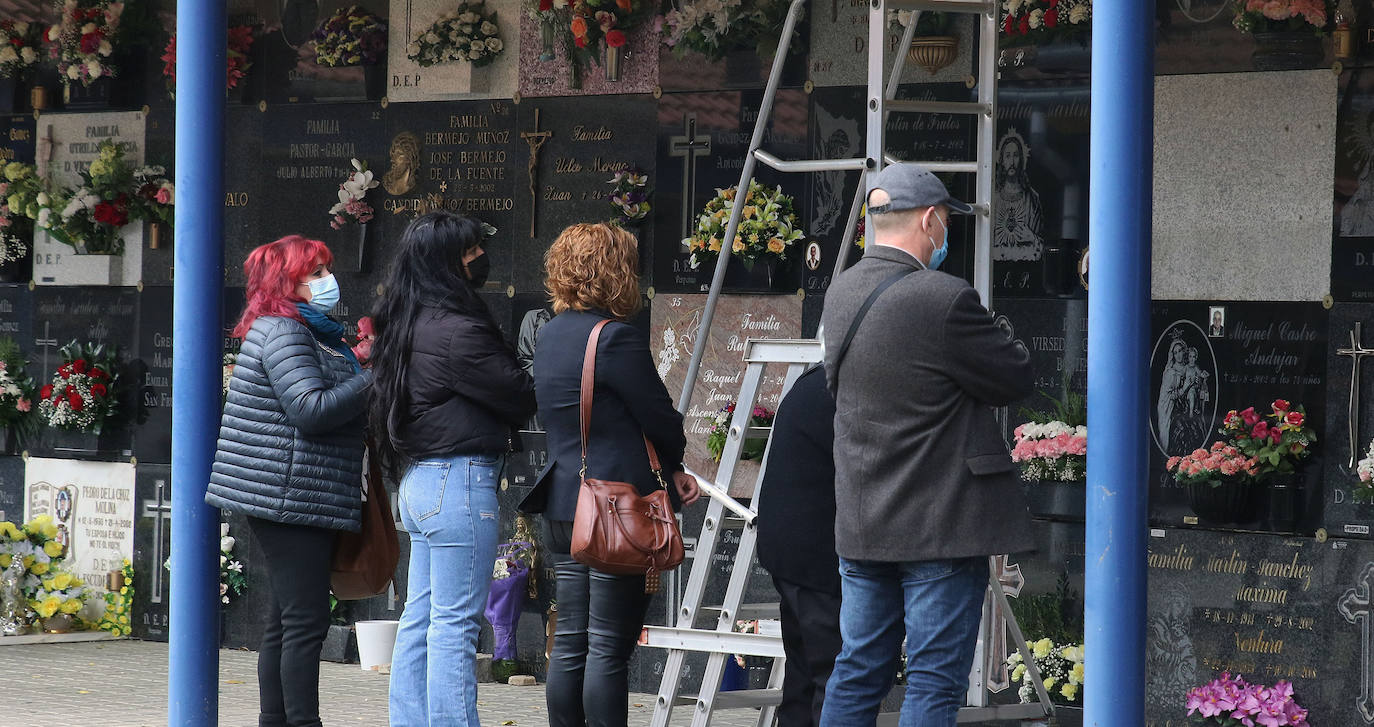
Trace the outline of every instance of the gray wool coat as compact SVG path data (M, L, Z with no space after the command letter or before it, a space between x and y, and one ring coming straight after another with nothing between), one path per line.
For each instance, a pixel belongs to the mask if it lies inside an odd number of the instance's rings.
M960 278L926 268L910 254L892 247L873 245L862 260L838 278L827 292L823 317L827 385L836 400L834 455L836 467L836 550L845 559L895 562L957 558L1018 552L1033 548L1028 511L1016 471L994 415L994 408L1025 398L1034 386L1028 350L995 324L973 288ZM917 270L886 289L859 327L841 367L835 361L848 328L868 295L887 277L906 268Z
M206 503L216 507L275 522L357 532L360 526L362 469L366 404L371 372L356 373L348 359L319 343L305 323L285 317L259 317L243 340L229 388Z

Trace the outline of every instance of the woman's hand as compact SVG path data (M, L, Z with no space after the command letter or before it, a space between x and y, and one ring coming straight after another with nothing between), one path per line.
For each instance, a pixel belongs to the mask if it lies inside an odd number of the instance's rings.
M690 505L700 498L701 493L696 480L693 476L684 472L679 471L673 473L672 479L675 487L680 497L683 507Z

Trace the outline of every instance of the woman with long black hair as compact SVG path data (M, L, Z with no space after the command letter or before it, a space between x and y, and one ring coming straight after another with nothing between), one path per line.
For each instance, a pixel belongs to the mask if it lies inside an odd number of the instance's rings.
M405 229L382 295L371 314L376 334L371 361L375 381L369 413L382 466L400 480L400 519L411 539L406 603L397 633L390 683L390 724L394 727L477 726L475 658L481 615L490 584L498 537L497 485L506 453L514 449L514 430L536 410L533 384L476 291L485 283L489 269L479 222L441 211L420 216Z

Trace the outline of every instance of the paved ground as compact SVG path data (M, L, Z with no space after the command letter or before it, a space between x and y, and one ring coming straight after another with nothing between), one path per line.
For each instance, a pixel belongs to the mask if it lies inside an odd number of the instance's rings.
M167 724L167 644L126 640L120 641L71 644L0 645L0 713L5 724L99 727L160 727ZM374 727L387 725L387 677L354 666L323 663L321 667L322 718L325 725L366 724ZM256 653L224 650L220 654L219 724L224 727L254 727L257 723ZM547 727L543 686L521 687L488 684L479 686L479 711L484 727ZM631 694L630 726L648 726L653 697ZM712 723L721 727L742 727L755 724L758 712L743 710L724 713ZM675 722L682 723L688 713L681 709Z

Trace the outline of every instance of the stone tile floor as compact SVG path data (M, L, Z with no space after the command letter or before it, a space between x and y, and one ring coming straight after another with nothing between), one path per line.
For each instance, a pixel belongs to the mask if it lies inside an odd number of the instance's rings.
M167 644L125 640L68 644L0 645L0 714L5 724L99 727L160 727L167 724ZM358 666L321 663L321 708L324 725L364 724L375 727L387 725L387 677L374 672L363 672ZM252 727L257 724L256 653L226 650L220 652L219 724L224 727ZM484 684L479 686L478 709L484 727L548 727L543 686L524 687ZM630 725L637 727L649 725L653 696L631 694ZM741 727L757 724L756 710L731 710L712 720L718 727ZM675 725L691 722L686 709L675 711Z

